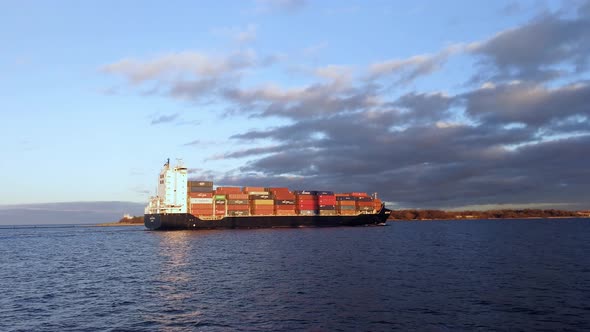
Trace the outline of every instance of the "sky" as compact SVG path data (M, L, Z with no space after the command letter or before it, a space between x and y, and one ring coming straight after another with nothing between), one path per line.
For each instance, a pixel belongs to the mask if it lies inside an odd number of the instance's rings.
M12 207L40 203L117 201L142 203L155 193L158 174L166 159L183 159L192 179L211 180L217 185L286 186L294 189L377 192L390 208L430 208L449 209L510 207L590 209L590 74L590 1L314 1L306 0L214 1L0 1L0 127L2 151L0 205Z

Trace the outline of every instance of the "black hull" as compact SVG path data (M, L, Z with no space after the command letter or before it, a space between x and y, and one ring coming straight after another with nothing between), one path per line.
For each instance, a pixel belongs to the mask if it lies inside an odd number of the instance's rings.
M144 214L144 225L150 230L188 230L211 229L238 229L292 227L326 227L349 226L376 225L381 225L385 223L391 211L383 207L378 213L370 214L363 214L351 216L245 216L227 217L217 220L204 220L189 214Z

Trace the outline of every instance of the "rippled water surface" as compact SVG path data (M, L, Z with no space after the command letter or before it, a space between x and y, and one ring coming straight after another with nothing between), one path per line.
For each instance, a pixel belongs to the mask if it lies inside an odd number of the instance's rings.
M155 232L149 232L140 227L117 227L0 229L0 331L93 331L100 330L163 331L288 330L326 331L445 330L589 330L590 324L590 220L529 220L397 222L385 227Z

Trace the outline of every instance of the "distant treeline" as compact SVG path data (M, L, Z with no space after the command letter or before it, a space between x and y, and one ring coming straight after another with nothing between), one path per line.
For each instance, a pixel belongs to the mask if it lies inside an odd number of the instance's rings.
M393 210L389 218L391 220L430 220L435 219L439 220L458 219L490 219L513 218L537 218L572 217L580 217L590 215L586 212L570 211L551 209L546 210L536 209L518 209L516 210L499 210L477 211L453 211L431 210Z

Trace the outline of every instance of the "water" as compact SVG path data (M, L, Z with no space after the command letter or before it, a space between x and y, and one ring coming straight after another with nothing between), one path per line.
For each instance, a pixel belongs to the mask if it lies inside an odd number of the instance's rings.
M363 331L415 330L427 331L488 330L590 330L590 220L555 220L529 220L402 222L389 223L388 227L208 231L196 232L149 232L140 227L13 229L0 229L0 331L183 331L187 330L210 331L246 330Z

